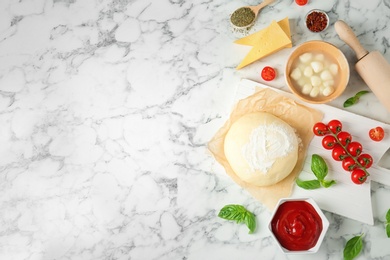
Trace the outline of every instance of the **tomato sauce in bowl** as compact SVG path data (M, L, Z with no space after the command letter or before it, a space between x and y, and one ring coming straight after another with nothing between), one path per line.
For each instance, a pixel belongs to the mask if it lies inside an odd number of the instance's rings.
M288 199L280 201L277 208L274 213L269 225L269 228L285 253L302 252L306 252L310 253L314 252L318 249L327 230L329 223L321 211L312 199Z

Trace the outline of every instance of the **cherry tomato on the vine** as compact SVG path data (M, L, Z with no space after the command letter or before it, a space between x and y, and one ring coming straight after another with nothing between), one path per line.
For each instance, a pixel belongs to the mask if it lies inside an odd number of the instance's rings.
M347 171L351 171L357 167L357 165L355 161L352 157L347 157L342 160L342 165L343 169Z
M328 129L326 125L325 124L321 122L318 122L314 124L313 129L313 133L317 136L323 136L327 134L328 133Z
M352 137L350 133L342 131L337 134L337 138L342 145L345 146L352 141Z
M357 168L358 169L354 169L351 174L351 180L356 184L362 184L366 181L367 177L366 173L361 169Z
M302 6L307 4L308 0L295 0L295 1L298 5Z
M357 184L361 184L365 182L370 174L365 170L371 167L373 163L373 159L370 154L362 153L363 149L361 143L352 140L352 135L346 131L342 131L343 125L339 120L334 119L325 124L322 122L317 122L313 127L313 133L317 136L322 136L322 146L326 149L331 151L332 158L336 161L341 161L343 169L351 173L351 180ZM370 130L369 135L372 140L379 141L383 139L384 133L383 129L379 126Z
M363 149L361 144L358 142L352 142L348 144L347 149L347 150L351 156L355 156L353 157L360 155Z
M334 148L334 147L337 143L336 139L335 137L331 135L326 135L328 136L323 137L322 141L322 145L325 149L330 150Z
M340 131L341 133L342 127L342 123L338 120L334 120L336 119L332 120L328 123L328 127L331 132L335 134L339 133Z
M332 151L332 155L333 159L337 161L342 161L346 156L347 158L347 154L345 150L341 145L337 144L336 144L333 149Z
M377 142L382 140L384 137L384 131L382 127L378 126L378 127L373 128L369 130L369 136L373 141L377 141Z
M367 169L370 168L373 163L373 159L371 155L367 154L361 154L357 159L360 164Z
M261 72L261 76L263 79L263 80L267 81L271 81L276 78L276 73L275 69L269 66L267 66L263 68Z

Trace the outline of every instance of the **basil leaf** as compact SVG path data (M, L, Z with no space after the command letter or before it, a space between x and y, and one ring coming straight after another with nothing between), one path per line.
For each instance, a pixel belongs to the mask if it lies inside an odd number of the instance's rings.
M316 154L313 154L312 156L311 165L311 169L312 171L319 181L323 181L326 176L328 172L328 168L326 163L322 157Z
M346 100L343 104L343 107L349 107L355 104L356 102L357 104L358 99L354 96L355 97L351 97Z
M335 180L326 181L328 180L322 180L321 183L322 186L326 188L328 188L333 185L337 183L336 182Z
M230 204L232 205L227 205L222 208L219 213L218 216L224 219L231 220L235 220L235 221L239 220L241 221L243 213L245 213L246 209L242 206L240 205L236 205Z
M245 217L244 221L246 225L249 229L249 234L251 234L255 231L256 227L255 217L252 213L248 211L245 216Z
M256 220L254 214L250 212L244 207L241 205L230 204L225 206L219 211L218 217L228 220L231 220L236 222L237 223L245 223L249 229L249 234L253 233L256 227Z
M304 189L310 190L320 188L321 186L320 181L316 180L302 181L304 180L296 179L296 184L300 187Z
M364 90L363 91L359 91L359 92L355 94L355 97L359 99L359 98L365 94L370 93L370 91Z
M358 256L361 251L363 247L363 243L362 238L363 234L351 238L346 244L343 252L344 260L351 260Z
M390 224L390 208L387 212L386 217L386 222Z
M349 98L344 102L343 106L345 107L349 107L357 103L362 95L369 93L371 91L362 90L364 91L360 91L354 95L355 96Z

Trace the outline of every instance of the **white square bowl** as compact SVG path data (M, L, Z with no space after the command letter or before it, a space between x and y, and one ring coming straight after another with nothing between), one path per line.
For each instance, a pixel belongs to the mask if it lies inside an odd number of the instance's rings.
M283 198L278 201L278 202L272 214L268 227L271 233L273 238L274 238L282 252L293 255L294 254L309 254L316 253L319 249L322 243L326 233L329 227L329 222L328 220L316 203L312 198ZM320 217L322 221L322 230L320 234L316 244L311 248L307 250L295 251L286 249L286 248L282 246L278 239L273 232L272 227L272 222L281 205L286 202L290 202L293 201L304 201L308 203L313 206L313 207Z

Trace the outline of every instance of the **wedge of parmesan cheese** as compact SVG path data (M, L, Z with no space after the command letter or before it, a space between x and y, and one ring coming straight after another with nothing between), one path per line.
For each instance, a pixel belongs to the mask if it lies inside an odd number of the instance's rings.
M264 33L268 30L268 27L265 28L260 30L252 34L242 38L236 40L234 43L242 45L254 46L258 44L264 37ZM282 20L278 21L277 23L282 29L288 37L289 38L291 38L291 34L290 29L288 16ZM289 47L293 47L291 42Z
M262 58L272 54L284 48L291 48L292 46L291 36L288 18L286 18L278 22L273 21L269 26L262 30L241 39L239 39L234 43L245 45L253 46L253 47L246 56L236 69L240 69Z

